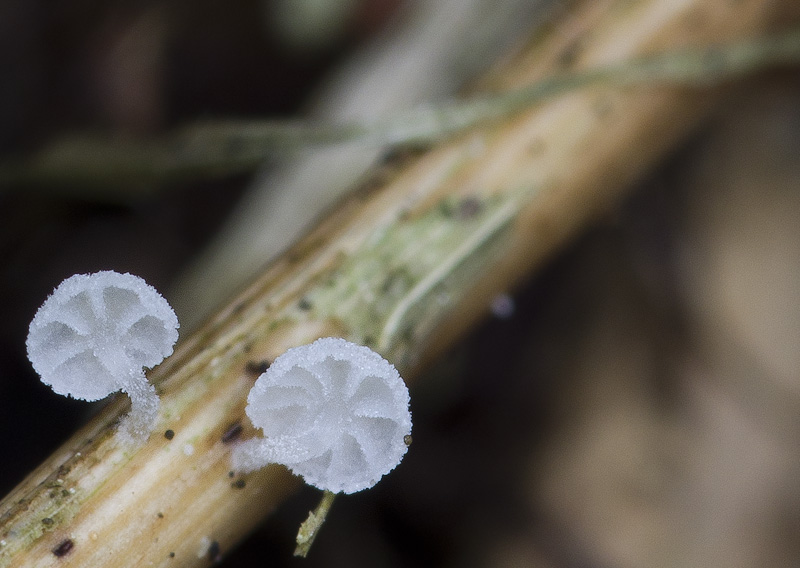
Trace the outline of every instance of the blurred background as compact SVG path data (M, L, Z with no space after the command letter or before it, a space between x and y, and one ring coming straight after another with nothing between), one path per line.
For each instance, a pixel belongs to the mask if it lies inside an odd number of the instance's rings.
M800 563L800 223L800 78L795 69L759 73L734 88L715 114L649 173L616 210L588 229L514 295L514 312L489 319L416 381L412 396L414 443L403 463L372 490L338 500L308 559L291 557L297 527L317 501L317 492L306 488L282 505L240 548L223 552L222 566L536 566L557 568L663 566L786 566ZM320 93L339 67L389 33L417 40L408 30L421 3L408 0L286 0L135 2L5 0L0 5L0 150L4 159L26 154L68 130L101 131L132 138L154 135L186 122L209 117L293 116L326 108ZM57 187L0 187L0 297L5 298L0 333L0 492L7 493L98 407L61 398L39 383L25 356L26 329L38 306L60 281L73 274L108 269L137 273L175 302L198 261L264 173L208 181L97 192ZM532 26L543 24L556 2L508 3L507 20L518 24L480 44L479 54L442 59L442 64L465 60L462 73L415 91L418 97L451 94Z

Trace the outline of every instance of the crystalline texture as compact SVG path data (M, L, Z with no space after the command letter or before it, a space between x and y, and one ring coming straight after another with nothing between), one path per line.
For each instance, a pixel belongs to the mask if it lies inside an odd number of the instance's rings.
M163 297L142 279L134 275L105 271L87 275L74 275L61 283L38 310L30 325L27 346L29 359L44 383L52 387L56 393L90 401L103 398L120 389L131 397L132 407L127 426L131 433L140 437L147 434L158 412L158 399L154 387L147 382L143 369L155 366L171 353L178 336L178 322L175 313Z
M310 484L334 492L352 493L372 486L399 463L407 449L405 438L411 431L408 390L395 368L379 355L368 348L337 338L322 338L311 344L291 349L276 359L266 372L259 377L249 395L246 413L255 426L262 429L264 437L242 443L234 452L234 468L249 472L271 463L284 464Z

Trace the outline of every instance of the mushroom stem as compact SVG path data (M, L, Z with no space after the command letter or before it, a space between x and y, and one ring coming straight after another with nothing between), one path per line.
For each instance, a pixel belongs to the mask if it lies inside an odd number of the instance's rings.
M297 546L294 552L294 556L306 557L320 529L324 523L328 513L337 494L326 490L323 494L319 504L314 510L309 512L308 518L300 525L296 539Z
M142 381L133 381L122 390L131 398L131 412L124 418L119 430L119 434L134 441L146 441L158 415L160 402L155 387L142 377Z

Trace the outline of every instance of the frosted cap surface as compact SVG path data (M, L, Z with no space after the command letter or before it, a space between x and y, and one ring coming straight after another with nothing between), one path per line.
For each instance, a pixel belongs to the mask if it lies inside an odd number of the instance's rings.
M143 369L155 366L171 353L178 336L178 319L165 299L140 277L107 270L93 274L72 276L61 283L38 310L30 325L26 344L29 359L44 383L52 387L56 393L84 400L98 400L118 390L126 391L132 398L133 411L143 409L153 417L157 413L158 401L154 388L146 380Z
M393 365L368 348L337 338L322 338L311 344L290 349L283 354L259 377L249 395L246 413L256 427L262 429L265 437L243 443L234 453L234 466L241 470L254 470L273 462L285 465L311 485L334 492L352 493L370 487L399 463L407 450L405 438L411 431L408 389Z

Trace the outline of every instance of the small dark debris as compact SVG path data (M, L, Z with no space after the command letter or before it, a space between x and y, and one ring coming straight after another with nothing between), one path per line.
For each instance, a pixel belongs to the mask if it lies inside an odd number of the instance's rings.
M171 429L169 429L165 431L164 436L167 440L171 440L174 438L175 432Z
M596 101L593 106L593 109L596 117L601 118L601 119L607 117L613 110L613 106L611 102L608 98L601 98Z
M546 151L548 145L541 139L534 139L528 146L527 150L530 155L534 157L537 157Z
M72 550L74 546L74 542L70 539L64 539L59 545L52 549L52 553L57 557L62 557L68 554Z
M467 197L460 202L457 207L456 214L458 218L464 220L473 218L480 213L483 208L482 202L477 197Z
M41 521L43 525L48 526L48 527L53 525L54 524L54 520L52 518L46 517L41 520Z
M57 473L59 478L63 478L64 477L69 473L71 469L69 466L65 465L62 464L58 469Z
M245 480L243 479L239 479L237 480L231 484L231 487L237 489L241 489L245 488L246 484Z
M301 298L298 303L298 307L300 310L307 311L311 309L312 307L312 303L306 298Z
M64 497L68 497L70 494L69 490L65 489L62 489L61 492L61 496Z
M228 472L228 476L229 478L233 478L235 475L234 470L233 472L232 470Z
M564 68L569 68L576 62L585 46L585 41L582 39L578 39L570 42L558 55L558 64Z
M57 497L58 493L56 491L52 491L47 495L51 498L53 498Z
M404 442L406 446L410 446L411 445L413 440L411 435L405 435L404 438Z
M439 212L443 217L448 218L452 217L454 214L454 208L451 199L447 199L440 202L439 207Z
M164 518L164 514L162 512L158 512L157 515L158 518L160 519Z
M265 372L269 367L271 363L267 360L263 360L259 361L248 361L245 368L248 374L259 375Z
M222 436L221 440L223 444L227 444L232 442L239 438L243 430L243 428L238 421L229 426L229 427L226 431Z
M175 556L175 552L170 552L169 555L170 558L174 558Z
M217 541L213 541L209 547L208 552L208 557L211 562L216 563L220 562L222 559L222 557L219 543Z

